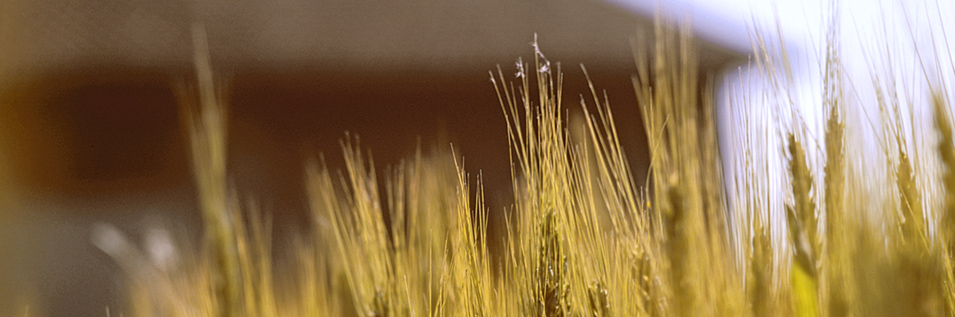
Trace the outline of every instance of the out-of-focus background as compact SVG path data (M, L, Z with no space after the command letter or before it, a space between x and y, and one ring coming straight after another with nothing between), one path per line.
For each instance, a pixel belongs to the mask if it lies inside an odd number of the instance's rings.
M108 307L123 308L123 287L118 265L88 242L94 223L114 223L138 243L158 243L154 228L165 228L178 235L195 235L199 229L199 216L187 147L173 86L192 72L191 24L201 22L206 30L214 68L229 84L229 172L238 192L259 202L274 217L277 235L307 228L303 172L304 161L322 152L330 167L342 167L339 143L346 131L360 136L362 148L370 149L379 168L412 154L419 143L425 149L454 147L472 173L482 172L493 214L510 201L509 166L505 122L487 71L500 67L513 79L517 57L532 60L535 33L543 53L553 62L560 62L566 75L564 106L576 112L578 95L589 93L579 64L585 64L597 88L607 91L637 178L644 178L647 164L645 140L630 78L634 71L631 38L651 35L655 1L547 0L420 0L416 1L318 0L135 0L131 1L11 0L0 2L0 295L0 316L30 314L53 316L104 316ZM744 59L739 43L749 43L742 23L726 26L732 41L703 36L698 44L704 74L711 74Z

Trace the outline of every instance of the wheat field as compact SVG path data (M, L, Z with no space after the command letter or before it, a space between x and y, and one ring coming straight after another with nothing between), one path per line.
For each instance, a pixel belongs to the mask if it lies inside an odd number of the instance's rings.
M341 144L346 166L329 167L320 156L305 164L312 228L281 249L291 251L289 263L276 264L268 214L244 203L229 185L226 152L228 109L219 80L214 76L201 30L194 32L196 78L178 87L183 121L189 129L194 173L200 199L204 231L201 245L186 249L187 264L172 271L149 264L110 227L96 229L93 241L127 271L129 307L114 307L111 315L154 316L809 316L950 316L955 314L955 157L948 85L939 79L927 105L908 104L889 91L877 89L881 148L874 150L887 178L875 193L850 175L860 167L847 147L855 128L844 86L838 40L831 32L824 62L824 130L817 141L805 125L791 124L775 128L785 145L777 150L786 169L761 168L767 146L755 137L739 136L735 154L719 152L713 83L702 79L687 26L658 19L652 40L636 43L634 86L638 105L609 105L605 93L590 84L591 95L565 103L561 65L549 61L535 43L533 61L518 60L516 76L499 68L489 74L509 133L513 205L509 206L503 247L488 245L488 208L480 174L471 173L452 147L423 152L384 169L377 167L357 136L346 135ZM646 184L635 180L615 127L629 122L613 116L612 107L639 107L648 138L651 166ZM934 147L918 147L906 125L900 124L901 113L919 105L933 110ZM754 37L755 61L769 81L786 78L785 56L773 56L758 31ZM566 109L577 106L586 116L579 133L573 133ZM771 200L770 179L784 180L784 201ZM932 189L917 180L928 172L940 179ZM785 224L772 223L769 209L783 209ZM776 105L773 111L797 113L797 105ZM723 162L732 158L737 169L729 175ZM740 107L755 101L738 98L732 102ZM742 126L755 124L742 117L734 119ZM866 209L873 201L882 206L877 212ZM785 235L773 234L775 227L785 228Z

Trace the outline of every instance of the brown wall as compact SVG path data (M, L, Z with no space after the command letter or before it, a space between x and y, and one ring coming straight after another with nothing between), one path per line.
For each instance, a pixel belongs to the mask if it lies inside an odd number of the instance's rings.
M542 50L555 62L562 61L567 75L564 94L567 109L578 110L578 94L589 94L577 64L586 63L597 87L607 90L637 179L645 177L646 155L645 140L629 79L633 68L629 40L634 34L651 34L648 21L598 1L554 0L424 0L420 1L264 0L136 0L130 1L0 0L0 209L0 315L8 315L11 297L32 297L31 311L54 316L103 316L105 307L121 307L123 293L117 265L89 243L91 227L99 221L115 224L139 241L144 230L159 223L191 235L200 229L186 143L171 86L179 75L188 74L191 56L189 29L194 20L205 24L213 61L231 81L229 172L241 194L253 197L274 214L280 238L286 229L301 226L306 219L302 172L305 159L322 152L331 167L342 167L338 142L347 130L361 137L361 146L371 150L379 169L412 153L420 137L423 147L453 145L473 174L482 170L492 211L509 202L509 169L505 122L486 71L500 64L511 77L516 56L530 57L533 34L539 34ZM736 55L716 46L701 43L704 67L716 70Z
M107 304L118 308L123 290L118 286L116 264L89 244L90 229L96 221L116 224L135 237L157 220L196 234L199 225L186 141L172 87L176 76L143 70L121 69L54 73L20 85L6 97L2 125L12 159L8 163L30 216L26 218L35 232L56 231L57 235L29 234L17 243L39 250L21 261L45 263L33 268L39 300L47 303L51 315L79 311L97 313ZM426 151L432 146L450 148L465 158L467 171L483 173L491 210L499 210L510 201L509 164L505 122L486 68L452 74L420 72L363 72L307 71L294 73L256 70L232 71L230 83L229 135L230 175L242 196L254 198L274 214L278 238L294 230L307 229L303 171L305 159L323 153L330 167L343 168L339 143L347 131L360 137L362 147L371 151L379 170L412 154L419 140ZM607 89L637 176L642 178L646 165L645 143L627 67L597 66L589 68L597 87ZM588 92L581 72L577 67L566 70L565 107L571 111L579 110L578 95Z
M360 136L362 147L370 149L379 165L392 164L412 154L419 140L424 148L454 144L455 151L465 157L469 171L483 170L490 189L509 186L506 131L503 115L486 70L473 70L454 75L417 72L375 73L242 71L228 75L231 169L239 187L249 186L248 191L266 196L293 197L285 187L300 188L304 161L322 152L331 166L341 166L339 141L348 133ZM23 187L33 192L74 197L108 196L173 186L191 186L189 157L172 86L178 77L134 70L54 74L20 86L12 109L7 109L7 136L14 154L10 163ZM590 72L598 88L607 90L635 162L642 162L644 137L627 68L591 67ZM565 108L573 112L579 111L579 94L591 98L580 69L566 70Z

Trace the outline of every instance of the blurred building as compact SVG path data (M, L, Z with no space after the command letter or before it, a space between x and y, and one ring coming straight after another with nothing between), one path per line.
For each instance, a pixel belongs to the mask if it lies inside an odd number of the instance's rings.
M12 302L33 303L32 311L51 316L104 315L104 307L122 307L122 290L115 263L89 244L90 227L99 221L115 224L139 240L136 234L157 223L171 224L183 232L198 231L197 207L187 148L173 87L191 72L191 24L201 21L207 33L214 67L230 86L230 173L240 194L254 198L275 215L277 227L303 227L306 219L302 171L305 160L322 152L332 167L341 166L339 142L346 130L361 137L361 146L371 150L380 168L412 153L416 145L446 147L452 143L472 173L483 172L491 204L504 205L509 197L509 165L505 123L487 72L501 65L505 75L513 76L515 59L532 60L535 33L545 56L564 65L566 108L577 109L578 94L589 94L579 64L585 64L597 87L607 91L638 178L644 178L646 163L645 139L629 76L634 72L631 39L637 34L652 35L653 0L636 7L597 0L450 1L226 0L109 0L93 1L39 0L0 2L0 187L3 211L0 222L0 316ZM703 70L715 71L743 58L739 48L703 40L698 44Z

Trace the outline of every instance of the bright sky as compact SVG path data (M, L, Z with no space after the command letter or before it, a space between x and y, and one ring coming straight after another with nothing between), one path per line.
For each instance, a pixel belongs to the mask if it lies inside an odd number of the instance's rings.
M849 174L868 191L879 191L886 178L885 162L878 153L887 146L880 139L882 129L875 94L876 85L889 94L897 92L903 108L903 124L910 148L932 149L935 143L928 88L941 86L950 96L955 90L955 73L950 46L955 47L955 0L842 0L838 2L840 49L846 82L844 91L847 101L847 164L857 168ZM760 84L766 80L757 69L747 69L745 60L726 73L728 85L720 97L721 139L737 141L745 133L766 147L757 155L767 159L759 163L773 174L784 175L787 164L782 152L783 143L774 129L781 124L788 125L792 122L789 114L772 114L772 105L792 99L799 116L803 118L808 128L808 152L822 130L822 76L828 18L832 9L829 0L605 0L623 8L646 16L662 8L664 13L680 18L690 18L695 36L752 56L750 34L754 27L768 37L771 45L782 42L790 55L794 81L785 89L785 96ZM786 199L786 178L769 179L771 199L777 207ZM927 170L918 175L922 186L930 191L936 181L932 159L923 157L922 167ZM775 223L784 222L781 208L770 208ZM738 144L724 145L724 154L739 155ZM822 156L817 154L812 167L819 178ZM728 108L730 95L749 100ZM880 201L873 199L866 208L881 209ZM744 116L750 120L749 128L738 125Z

